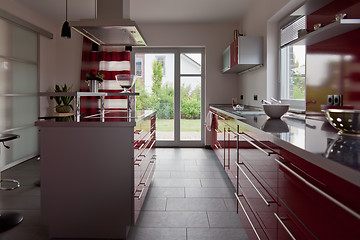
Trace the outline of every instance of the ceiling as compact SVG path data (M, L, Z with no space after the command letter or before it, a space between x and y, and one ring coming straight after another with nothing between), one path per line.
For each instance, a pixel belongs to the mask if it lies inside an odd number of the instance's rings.
M130 19L138 22L189 23L233 22L241 20L242 16L255 0L130 0ZM40 14L59 22L65 21L65 0L14 0ZM72 21L90 18L94 18L95 14L95 0L68 0L68 19Z

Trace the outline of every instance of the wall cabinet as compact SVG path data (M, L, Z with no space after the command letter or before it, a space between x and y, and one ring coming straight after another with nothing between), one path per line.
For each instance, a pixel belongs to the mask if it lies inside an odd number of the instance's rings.
M259 67L263 65L263 37L256 37L240 36L231 43L229 47L227 47L223 53L223 67L222 69L223 73L239 73L253 69Z
M337 177L279 146L267 140L266 134L259 131L252 131L244 122L236 121L227 115L211 109L213 113L213 142L217 142L215 128L225 123L221 122L233 123L237 126L227 124L232 135L230 138L223 138L224 144L224 153L231 153L219 159L222 164L228 160L235 164L228 164L229 169L225 169L235 188L235 195L238 201L237 211L242 222L248 233L250 239L357 239L360 234L359 228L360 220L336 203L344 203L355 211L359 211L359 206L354 199L359 199L359 190L349 183L341 182L342 186L353 194L348 194L338 189L340 181Z

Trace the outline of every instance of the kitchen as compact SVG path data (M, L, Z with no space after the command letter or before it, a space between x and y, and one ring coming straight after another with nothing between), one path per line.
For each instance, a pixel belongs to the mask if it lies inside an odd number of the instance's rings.
M267 99L271 96L277 96L277 73L278 63L277 22L301 4L301 1L257 1L249 5L241 20L233 20L225 22L207 23L197 21L197 23L179 22L170 22L165 19L159 19L148 22L141 18L145 13L146 5L132 6L131 9L138 9L138 15L133 17L139 26L148 46L157 47L169 46L182 47L202 46L206 48L206 68L205 103L206 109L203 113L204 117L212 104L229 104L232 97L244 96L241 104L261 107L260 99ZM39 75L40 83L39 92L48 92L57 83L65 83L72 85L74 89L79 89L79 69L81 69L82 41L82 36L72 31L72 39L61 39L60 34L60 29L64 19L63 14L61 22L53 22L32 10L20 1L2 1L1 8L10 13L54 34L54 40L40 35L39 46ZM264 66L258 69L242 75L232 74L225 74L221 72L222 61L221 57L224 50L233 40L234 29L238 29L247 36L264 36ZM337 94L337 92L326 92L321 99L317 99L317 104L312 104L319 106L326 103L326 95L331 94ZM211 145L211 134L206 133L205 145ZM44 109L40 109L41 116L48 110L47 103L43 103ZM71 20L71 9L69 7L69 19ZM355 101L356 109L360 106ZM235 10L240 13L241 8ZM258 100L253 99L256 94ZM62 12L65 12L64 5ZM344 103L349 104L345 99Z

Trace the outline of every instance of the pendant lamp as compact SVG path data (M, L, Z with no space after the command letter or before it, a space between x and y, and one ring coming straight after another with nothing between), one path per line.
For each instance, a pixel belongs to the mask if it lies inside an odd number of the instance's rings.
M62 27L61 36L61 37L66 38L71 38L71 31L69 23L67 20L67 0L66 1L66 20L63 25Z

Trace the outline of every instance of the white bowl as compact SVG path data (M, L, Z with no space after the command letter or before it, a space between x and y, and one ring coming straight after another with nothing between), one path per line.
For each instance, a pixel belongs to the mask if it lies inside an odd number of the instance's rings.
M281 118L281 116L285 114L288 110L290 105L288 104L262 104L264 111L270 118Z

